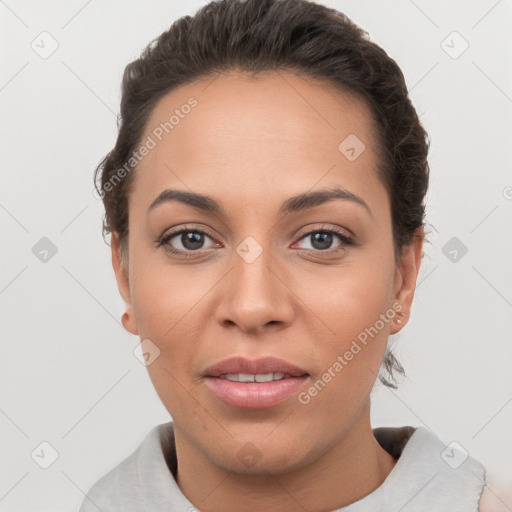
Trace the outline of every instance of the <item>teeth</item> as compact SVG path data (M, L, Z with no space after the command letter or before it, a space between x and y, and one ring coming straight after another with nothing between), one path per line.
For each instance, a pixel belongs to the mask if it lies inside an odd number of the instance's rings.
M223 376L220 378L224 378L231 381L239 382L239 374L228 374Z
M226 374L219 377L234 382L250 383L248 382L258 382L260 383L265 382L269 382L286 378L283 373L252 374Z
M258 382L269 382L275 379L272 373L267 373L269 374L261 374L255 375L255 381Z

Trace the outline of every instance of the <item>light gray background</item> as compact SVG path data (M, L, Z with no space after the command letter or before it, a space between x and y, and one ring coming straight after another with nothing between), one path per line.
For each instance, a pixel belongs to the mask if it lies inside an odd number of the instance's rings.
M92 171L115 141L122 71L127 63L137 57L142 48L180 16L193 13L204 1L59 1L45 2L0 0L1 65L0 69L1 161L0 217L2 229L2 257L0 269L1 354L0 361L1 402L0 511L75 511L91 484L135 449L152 426L170 419L152 386L145 367L132 355L138 339L124 331L119 322L123 309L111 268L109 247L101 239L102 203L93 196ZM510 224L512 199L512 1L329 1L321 2L345 12L396 60L404 72L415 105L431 138L431 182L428 201L429 238L410 323L394 342L408 375L397 392L379 386L373 395L374 425L425 425L447 444L456 441L486 466L499 510L512 510L512 461L511 311L512 305ZM50 238L58 252L43 263L31 250L42 237ZM455 236L469 249L453 263L442 249ZM39 36L45 30L59 43L56 51L44 60L31 46L51 48L49 36ZM44 440L58 452L58 459L47 469L42 469L31 456L40 463L52 455ZM460 56L466 40L470 47Z

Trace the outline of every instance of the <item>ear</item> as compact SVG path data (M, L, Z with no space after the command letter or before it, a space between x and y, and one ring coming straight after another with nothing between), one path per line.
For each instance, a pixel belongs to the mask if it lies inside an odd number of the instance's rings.
M396 315L390 329L390 334L395 334L401 330L408 321L410 314L415 289L418 275L420 269L422 254L422 249L424 237L424 233L422 228L418 228L410 244L402 248L402 255L400 265L397 267L395 277L395 303L399 304L401 308Z
M138 331L134 314L131 302L131 294L128 273L128 269L125 268L122 261L121 245L118 233L113 232L111 238L111 243L112 263L119 291L126 305L126 310L122 317L122 323L126 330L132 334L137 335Z

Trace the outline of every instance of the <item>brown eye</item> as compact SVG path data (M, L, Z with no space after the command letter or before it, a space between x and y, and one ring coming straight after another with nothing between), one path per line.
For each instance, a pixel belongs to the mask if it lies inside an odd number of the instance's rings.
M299 241L309 241L311 247L301 247L307 250L323 251L334 250L338 247L343 247L352 244L352 240L342 233L332 230L321 230L310 231L303 236ZM333 248L333 244L336 243L336 238L338 242Z
M204 239L205 235L202 233L196 232L187 232L182 232L170 239L179 237L179 241L185 250L196 250L202 248L204 243Z
M185 254L189 253L198 252L203 249L209 249L216 246L216 244L206 232L198 229L183 229L166 234L160 241L158 245L163 247L168 252L177 254L181 253ZM211 241L210 245L205 245L209 239Z

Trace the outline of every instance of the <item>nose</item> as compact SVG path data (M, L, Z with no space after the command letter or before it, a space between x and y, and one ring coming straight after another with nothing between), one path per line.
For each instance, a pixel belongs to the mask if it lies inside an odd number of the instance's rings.
M217 320L223 327L236 326L246 334L261 334L270 330L279 330L289 325L292 321L294 313L293 302L293 293L281 275L277 266L270 255L270 249L264 249L260 256L252 262L247 261L237 253L233 254L233 267L225 277L219 290L222 298L216 311Z

